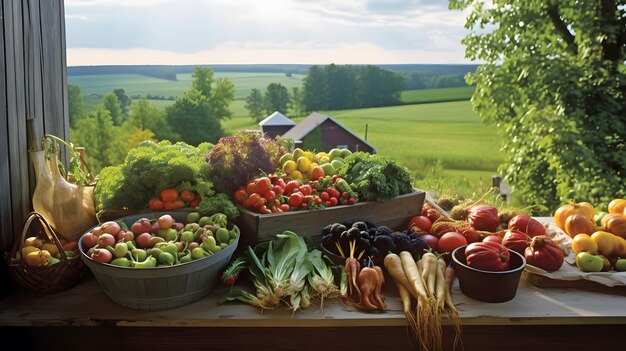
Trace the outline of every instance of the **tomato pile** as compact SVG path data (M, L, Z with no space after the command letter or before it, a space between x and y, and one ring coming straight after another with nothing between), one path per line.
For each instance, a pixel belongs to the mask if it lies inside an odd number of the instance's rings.
M338 176L325 176L313 181L299 180L290 180L274 175L261 177L251 180L244 186L239 187L233 194L234 201L252 211L263 214L278 213L298 210L317 209L342 205L351 205L358 202L358 197L347 182Z
M186 208L196 208L202 199L198 191L186 190L179 191L174 188L168 188L161 191L158 198L156 197L150 199L148 206L152 211L156 211Z

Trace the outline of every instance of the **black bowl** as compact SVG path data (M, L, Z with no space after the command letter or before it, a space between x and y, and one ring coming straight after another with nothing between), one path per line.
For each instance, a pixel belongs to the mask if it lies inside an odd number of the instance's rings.
M491 302L496 303L509 301L515 297L520 279L526 263L525 258L520 254L514 251L510 250L510 269L506 271L488 271L476 269L467 265L465 254L466 245L458 248L453 251L452 256L453 264L455 272L459 280L460 290L467 296L485 302Z

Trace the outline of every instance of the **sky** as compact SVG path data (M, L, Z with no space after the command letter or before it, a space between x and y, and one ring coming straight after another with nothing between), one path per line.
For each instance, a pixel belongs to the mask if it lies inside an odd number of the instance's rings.
M467 33L464 27L466 13L456 10L448 10L448 0L65 0L67 66L103 65L165 64L169 65L220 64L402 64L410 63L437 64L471 63L464 55L464 47L460 41Z

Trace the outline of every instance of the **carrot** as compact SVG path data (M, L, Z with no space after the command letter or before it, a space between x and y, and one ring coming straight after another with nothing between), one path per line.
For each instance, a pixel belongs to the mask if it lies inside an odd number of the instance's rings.
M436 282L437 262L437 257L431 252L427 252L422 256L423 266L422 279L426 286L429 297L434 298L435 286Z
M406 317L408 326L411 334L414 337L418 337L419 331L415 316L412 313L411 306L412 308L412 298L411 294L408 289L405 288L402 284L395 280L394 279L403 307L403 311Z
M428 301L428 295L418 269L415 261L410 253L406 251L402 251L399 256L400 256L403 268L405 273L408 280L412 285L418 296L418 302L420 297L421 298Z
M437 263L438 263L437 270L437 275L434 295L436 299L438 308L443 310L445 298L446 293L445 291L446 287L446 283L445 279L444 274L446 268L446 264L444 258L438 258Z
M358 260L354 257L350 257L346 259L345 267L344 268L346 272L348 280L348 294L349 298L352 298L357 301L360 301L362 295L357 281L360 270L360 264Z
M462 348L461 331L462 331L461 324L460 316L457 310L452 301L451 294L451 289L452 285L455 275L454 269L449 266L445 268L445 297L444 301L448 314L448 318L450 319L455 331L455 336L453 344L453 349L458 349L456 348L460 343Z
M370 310L376 310L379 308L376 304L375 297L375 292L379 283L380 278L378 273L375 269L368 267L363 267L358 275L359 287L361 293L362 293L360 302L358 306Z
M375 303L379 308L381 310L385 310L385 307L384 298L381 293L382 287L385 282L384 275L383 271L382 271L381 267L377 266L373 266L373 269L377 272L379 276L378 285L377 285L374 293L374 297Z
M403 268L402 263L400 257L394 253L390 253L385 256L384 260L384 264L389 274L391 275L395 282L403 286L410 294L412 296L417 300L417 294L408 280Z

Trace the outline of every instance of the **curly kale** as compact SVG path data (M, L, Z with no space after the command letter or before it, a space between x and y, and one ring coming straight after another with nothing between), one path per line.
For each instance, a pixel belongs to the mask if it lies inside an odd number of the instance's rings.
M179 190L196 190L201 196L200 211L207 214L218 212L224 213L230 218L235 218L239 212L226 196L216 195L212 183L203 176L206 166L204 155L213 145L205 143L195 147L182 142L178 142L173 144L168 141L155 142L151 141L144 141L137 147L130 150L122 164L104 168L100 174L94 190L94 199L97 210L110 209L117 209L140 210L146 208L150 199L158 196L163 189L172 188Z
M387 157L363 152L355 152L345 158L345 165L338 171L338 175L345 179L363 200L372 201L383 202L400 195L413 192L413 179L407 168L398 164L393 160Z
M220 138L218 142L205 157L207 165L206 174L207 178L213 182L217 191L229 194L233 193L237 187L243 185L249 180L263 173L268 174L274 172L279 164L280 157L286 153L287 149L280 143L273 139L267 138L254 131L241 131L232 136Z

